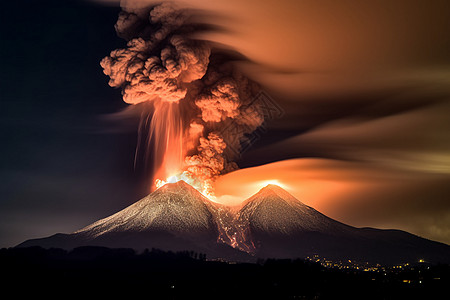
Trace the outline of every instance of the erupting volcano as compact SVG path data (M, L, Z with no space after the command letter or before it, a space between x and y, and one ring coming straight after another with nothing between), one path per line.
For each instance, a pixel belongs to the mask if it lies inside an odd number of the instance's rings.
M234 57L205 41L193 39L194 34L209 30L207 25L196 22L197 17L194 12L177 7L173 4L164 3L159 5L148 7L124 7L115 26L118 35L128 41L127 48L115 50L101 61L104 73L110 77L109 86L122 88L123 99L126 103L137 106L141 111L141 118L135 163L140 163L138 156L143 157L142 161L154 175L153 190L169 182L184 180L208 197L214 197L213 181L220 175L238 168L234 162L246 137L263 123L264 116L261 110L253 100L260 90L258 85L243 76L233 65Z
M127 47L113 51L101 61L104 73L110 77L109 86L121 88L124 101L141 112L135 160L135 164L143 164L154 176L151 183L152 193L128 207L106 218L102 219L71 234L57 234L47 238L27 241L18 246L34 246L70 248L88 245L115 247L130 247L135 249L156 248L167 250L193 250L207 254L209 258L223 258L233 260L253 260L258 257L297 258L318 255L335 260L353 260L377 263L398 263L422 259L432 262L449 262L450 246L427 240L399 230L382 230L370 228L357 228L335 221L301 202L279 186L270 184L246 200L237 208L215 203L214 182L218 177L237 168L236 161L244 145L249 143L249 135L263 125L267 115L257 97L262 93L259 86L236 69L235 60L243 58L204 40L196 39L197 34L213 28L198 22L198 12L186 10L167 3L163 3L149 7L124 6L116 25L117 34L127 41Z

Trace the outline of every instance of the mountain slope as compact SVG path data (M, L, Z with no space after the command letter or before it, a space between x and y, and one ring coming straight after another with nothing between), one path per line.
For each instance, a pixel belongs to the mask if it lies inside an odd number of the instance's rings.
M236 218L239 227L245 229L239 241L241 243L253 242L255 255L262 257L293 258L311 256L315 254L334 260L355 260L386 264L416 261L420 258L432 262L450 262L450 246L427 240L399 230L384 230L369 228L356 228L336 221L307 206L278 186L269 185L244 202Z
M305 205L280 187L275 185L268 185L243 203L242 207L238 213L238 220L243 223L247 223L253 231L261 231L268 234L281 235L288 235L296 232L299 230L304 230L322 232L345 232L351 229L352 227L336 221Z
M212 236L217 236L217 225L215 221L215 208L210 201L189 185L183 181L165 185L132 205L107 218L98 221L76 232L94 238L108 233L133 231L134 232L141 232L150 230L155 231L166 231L178 236L195 238Z
M102 219L71 234L57 234L47 238L29 240L17 246L19 247L40 246L46 248L55 247L67 249L88 245L112 247L125 247L141 250L147 248L155 248L174 251L189 250L206 253L211 257L234 257L242 254L226 245L216 243L219 233L217 221L217 206L207 199L192 187L183 181L167 184L140 200L126 208L106 218Z
M336 221L307 206L278 186L270 185L262 189L243 203L241 208L236 212L210 201L185 182L179 182L166 185L126 208L106 218L102 219L71 234L57 234L47 238L28 240L17 247L40 246L46 248L54 247L68 249L83 246L103 246L115 248L133 248L139 250L150 248L175 251L188 250L204 253L210 258L219 257L231 260L249 261L248 252L255 257L269 258L301 258L317 254L328 259L345 261L349 260L385 264L395 264L405 262L412 262L422 259L431 262L441 262L450 263L450 246L440 243L427 240L400 230L383 230L371 228L356 228Z

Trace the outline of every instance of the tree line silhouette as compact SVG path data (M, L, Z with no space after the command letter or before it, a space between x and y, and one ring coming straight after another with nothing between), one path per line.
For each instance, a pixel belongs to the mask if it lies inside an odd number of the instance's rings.
M38 247L0 249L0 263L2 275L2 289L5 295L11 291L13 296L76 297L138 297L150 299L342 299L449 299L450 268L448 265L420 266L406 270L386 273L380 272L365 272L354 270L341 270L326 268L317 263L301 260L258 260L258 263L235 263L208 260L205 254L190 251L174 252L151 249L138 253L132 249L113 249L102 247L81 247L68 251L61 249L45 249ZM410 282L405 284L405 278Z

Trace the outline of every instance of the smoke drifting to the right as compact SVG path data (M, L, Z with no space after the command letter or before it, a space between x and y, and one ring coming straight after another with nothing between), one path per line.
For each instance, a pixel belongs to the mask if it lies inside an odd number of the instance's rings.
M214 196L214 181L219 176L237 168L235 161L248 135L264 123L264 114L261 107L254 100L260 91L259 86L244 76L233 64L234 60L229 54L206 41L194 39L192 35L210 30L210 26L197 22L198 13L169 3L146 7L124 6L115 27L118 35L128 41L126 48L114 50L100 62L104 73L110 77L109 86L121 88L124 102L139 106L142 112L139 128L138 154L143 153L144 158L143 163L151 167L155 178L155 187L183 179L209 197Z

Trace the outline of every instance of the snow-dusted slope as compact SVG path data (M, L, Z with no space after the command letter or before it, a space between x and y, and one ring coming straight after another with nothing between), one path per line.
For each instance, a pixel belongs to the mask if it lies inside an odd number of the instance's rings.
M181 181L166 185L126 208L106 218L102 219L71 234L58 234L45 238L25 241L18 247L39 246L46 248L55 247L69 249L85 245L130 248L141 250L147 248L156 248L175 251L184 250L192 250L206 254L210 257L220 257L233 260L249 260L243 252L252 253L255 257L298 258L316 254L334 260L356 260L380 263L389 263L410 262L421 258L431 262L450 262L450 246L421 238L400 230L382 230L370 228L355 228L331 219L303 203L278 186L270 185L264 188L244 202L240 210L236 212L208 200L187 183Z
M300 230L323 232L349 231L353 228L329 218L312 208L304 204L280 187L275 185L268 185L244 202L237 216L239 223L248 225L252 231L261 231L270 234L278 235L282 234L287 235L294 233Z
M40 246L47 248L54 247L70 249L84 245L129 248L141 250L147 248L155 248L174 251L189 250L206 253L211 257L218 256L234 256L236 251L225 245L216 244L219 234L217 212L217 206L192 187L183 181L175 183L169 183L128 207L106 218L102 219L71 234L57 234L46 238L29 240L19 245L19 247Z
M241 235L237 234L238 244L245 244L252 243L254 253L258 256L267 257L292 258L309 256L317 254L320 256L335 260L353 260L386 263L410 262L423 258L429 261L450 261L450 246L421 238L400 230L382 230L370 228L357 228L343 224L324 215L303 203L278 186L269 185L245 201L236 217L237 227L242 229Z
M197 238L202 235L217 235L217 224L215 220L215 213L216 209L211 202L195 189L183 181L173 183L169 183L135 203L113 215L98 221L76 232L90 238L94 238L108 233L123 232L164 231L184 238L188 237Z

